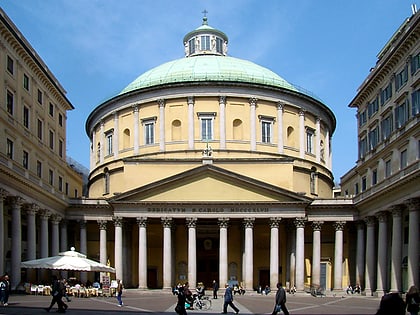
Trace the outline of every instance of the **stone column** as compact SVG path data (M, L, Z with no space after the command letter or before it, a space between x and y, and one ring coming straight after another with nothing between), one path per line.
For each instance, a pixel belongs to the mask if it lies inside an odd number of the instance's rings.
M139 109L138 105L136 105L133 107L134 125L134 132L133 147L134 155L137 155L139 152Z
M363 221L358 221L357 224L357 247L356 252L357 250L356 265L356 280L359 285L364 288L365 270L365 225Z
M139 230L139 267L138 265L139 273L139 289L147 289L147 218L145 217L139 217L138 219L137 217L137 222Z
M20 268L22 252L21 224L21 207L23 203L23 199L20 197L9 197L11 205L12 211L12 217L11 240L11 272L10 276L11 286L12 290L15 290L21 281L21 266Z
M8 194L6 190L0 188L0 240L0 275L3 275L5 272L5 268L4 264L5 258L5 239L4 241L5 233L4 210L4 201L6 198Z
M376 292L381 295L385 294L387 287L388 258L387 247L388 247L387 226L387 212L379 212L377 215L377 219L379 223L378 234L378 241L377 276L377 281Z
M408 286L415 285L418 289L420 284L419 281L419 230L420 204L420 199L411 199L407 201L407 206L409 210L409 225L408 248L408 278L407 280Z
M194 142L194 97L190 96L189 96L187 101L188 103L188 149L192 150L195 147Z
M92 133L91 149L90 162L90 169L92 169L95 167L97 160L97 147L96 138L96 134L95 127Z
M287 242L289 261L287 273L286 278L290 281L289 286L290 284L290 288L296 285L296 279L295 281L296 271L296 228L294 224L295 223L291 221L290 220L286 226L288 238L291 242Z
M48 222L49 218L51 215L50 211L46 210L47 209L43 209L38 213L40 213L41 225L40 249L40 258L45 258L49 256L49 227Z
M99 249L99 256L100 263L105 264L106 266L108 257L107 250L107 225L108 221L106 220L97 220L97 221L99 228L99 236L100 240Z
M69 250L68 246L67 227L68 221L64 219L63 218L60 222L60 251L64 252L65 251Z
M312 266L312 282L311 284L316 287L319 287L321 283L320 282L320 277L321 255L321 228L324 222L322 221L314 221L313 223L312 221L313 237L313 243Z
M305 271L304 258L305 260L304 251L304 230L306 218L296 218L294 222L296 227L296 271L295 278L296 282L295 285L297 291L304 291L304 279Z
M123 279L124 272L123 267L123 244L122 240L123 234L123 218L121 217L113 217L114 226L115 230L115 242L114 247L115 245L114 251L115 261L116 279Z
M114 160L115 159L117 159L119 154L119 120L118 111L114 111L113 113L114 117L114 130L112 142L113 148L112 146Z
M163 99L158 99L157 102L158 102L159 110L159 129L160 133L159 146L161 152L165 151L165 141L166 143L165 134L165 100Z
M87 229L86 231L87 225L87 221L83 220L82 219L79 223L80 229L80 253L87 255ZM86 283L87 279L87 272L80 272L80 280L82 283Z
M27 226L27 252L26 256L27 260L32 260L36 259L36 214L39 210L39 207L35 204L31 204L26 206Z
M249 290L253 290L253 226L256 218L244 218L245 236L245 267L244 265L245 271L245 289Z
M366 253L365 258L366 256L365 280L365 290L366 296L371 296L375 288L373 286L375 282L376 269L375 240L375 228L376 222L375 217L371 216L367 216L365 220L367 226L366 239Z
M219 121L220 143L219 145L221 150L226 149L226 123L225 121L226 117L225 113L226 101L226 96L220 96L219 99L219 110L220 116Z
M392 238L391 249L392 247L391 264L390 283L391 287L390 292L402 292L402 274L401 270L402 258L402 248L403 244L402 239L402 206L394 206L392 209Z
M219 245L219 285L221 286L228 282L228 237L227 233L228 229L229 218L218 218L219 230L219 240L220 238Z
M250 106L250 149L251 151L255 151L256 149L256 111L257 99L255 98L250 98L249 102Z
M163 227L163 289L171 289L172 283L172 241L171 236L172 218L166 217L161 219Z
M278 131L277 129L278 135L278 143L277 141L278 152L279 154L283 154L284 152L284 141L283 136L284 138L283 131L283 119L284 109L284 105L282 102L278 102L277 105L277 125Z
M344 221L339 221L334 223L335 233L335 243L334 266L334 290L342 290L343 288L342 284L343 256L343 231L345 223Z
M197 266L196 243L196 230L197 218L189 217L191 218L186 218L186 221L188 229L188 279L189 285L191 289L195 289L197 282L196 276L197 278Z
M270 218L270 275L270 288L275 291L276 286L279 281L279 225L281 218L274 217L276 218Z
M51 217L52 231L51 236L52 234L51 243L51 256L55 256L58 255L59 251L59 224L62 218L62 217L56 214L53 214Z
M304 110L300 110L299 113L299 156L300 158L304 158L305 156L305 125L304 121L305 117L305 113Z

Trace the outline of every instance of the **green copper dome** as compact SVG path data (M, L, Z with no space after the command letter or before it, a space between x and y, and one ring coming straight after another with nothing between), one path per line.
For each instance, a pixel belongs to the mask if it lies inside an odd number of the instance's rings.
M300 90L270 70L252 62L232 57L211 55L208 56L202 55L193 57L179 59L165 63L150 70L141 75L120 92L120 95L137 90L150 87L175 83L200 82L210 81L217 82L233 82L259 84L283 88L294 91Z

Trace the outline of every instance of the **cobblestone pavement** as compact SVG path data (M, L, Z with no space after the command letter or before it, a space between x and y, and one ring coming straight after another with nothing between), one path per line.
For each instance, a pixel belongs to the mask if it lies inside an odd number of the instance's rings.
M156 290L144 291L133 289L124 290L123 298L124 306L119 308L115 297L72 298L71 302L67 303L69 307L66 313L75 315L88 314L102 314L111 315L125 313L139 314L144 313L154 313L161 314L174 312L176 297L171 292ZM319 297L315 298L307 294L297 294L295 295L287 295L287 306L291 314L347 314L374 315L378 307L380 299L375 297L349 296L345 294L339 296ZM50 304L51 296L17 295L11 295L8 306L0 306L0 315L8 314L31 315L46 314L45 308ZM234 296L234 303L240 310L240 314L262 314L271 315L274 304L274 293L264 296L254 293L247 293L243 296ZM211 299L212 303L211 309L206 311L187 310L188 314L221 314L223 303L223 297L216 299ZM234 315L233 310L228 308L228 315ZM56 305L50 313L56 313Z

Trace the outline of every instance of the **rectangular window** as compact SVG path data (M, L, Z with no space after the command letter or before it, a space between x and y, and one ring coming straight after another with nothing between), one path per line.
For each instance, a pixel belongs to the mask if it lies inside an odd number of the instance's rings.
M420 67L420 53L416 55L411 58L411 74L414 74Z
M395 89L398 91L408 80L408 67L407 65L398 73L397 74L395 80Z
M68 195L69 193L69 183L66 182L65 185L65 194Z
M376 169L372 171L372 185L376 185L377 183L377 171Z
M110 133L106 135L107 145L107 155L112 155L113 153L113 135L114 134Z
M39 119L38 118L37 125L37 131L38 139L41 140L43 139L43 122Z
M42 91L38 89L37 97L38 103L42 105L43 103L43 95Z
M407 159L407 150L403 150L402 152L401 150L400 157L400 169L402 170L406 167L408 162Z
M64 144L62 140L60 138L59 143L59 155L62 159L63 156Z
M63 179L60 175L58 178L58 188L61 193L63 190Z
M414 117L420 113L420 90L417 90L412 93L412 116Z
M40 178L42 178L42 161L41 163L38 159L37 162L37 169L36 167L37 176Z
M384 105L392 96L392 83L390 82L385 88L381 90L380 99L381 105Z
M375 127L369 131L368 137L369 143L369 150L372 150L378 145L379 141L379 126L377 126Z
M22 164L25 169L28 169L29 165L29 153L27 151L23 150L23 159Z
M384 140L388 139L393 131L393 118L392 111L390 114L381 121L381 130L382 140Z
M356 195L359 194L359 185L357 182L355 185L355 193Z
M190 55L195 53L195 39L193 38L194 39L190 39L189 42L189 53Z
M7 56L7 69L9 73L13 75L14 73L14 63L13 59L9 56Z
M6 102L7 106L7 112L11 115L13 115L14 111L14 95L11 91L7 90L7 98Z
M6 153L8 158L13 159L14 149L14 144L12 140L8 139L7 140L7 151Z
M54 117L54 106L51 102L49 105L49 115L52 117Z
M53 170L49 169L49 183L52 187L54 183L54 174Z
M62 114L59 114L59 126L61 126L62 128L63 124L63 118Z
M78 191L76 188L74 191L74 198L78 198Z
M29 108L25 106L23 108L23 125L27 128L29 128L30 115Z
M368 116L369 118L378 111L379 107L378 97L376 97L372 102L368 104Z
M359 114L359 127L363 126L367 121L366 110L360 113Z
M306 134L306 152L309 153L313 153L313 148L314 134L314 130L310 129L307 129Z
M217 37L216 40L216 51L221 54L223 54L223 40L221 38Z
M359 159L364 157L366 155L367 151L367 138L365 137L363 138L359 141Z
M212 140L213 138L213 118L211 117L200 117L201 123L201 140L205 141Z
M261 125L262 129L261 134L262 142L265 143L271 143L272 135L272 121L261 120Z
M154 128L155 124L154 121L149 121L144 123L145 140L145 144L153 144L154 142Z
M50 130L49 133L49 145L50 149L52 149L53 151L54 147L54 132Z
M385 178L387 178L391 176L391 160L387 160L385 163Z
M30 85L29 77L25 74L23 76L23 88L28 91L29 91Z
M408 120L409 118L409 107L408 100L406 100L400 105L395 108L395 128L398 129L404 126Z
M201 48L202 52L204 50L210 50L210 36L206 35L202 36L201 37Z
M362 186L361 188L362 192L366 190L367 188L367 179L365 175L363 178L362 176Z

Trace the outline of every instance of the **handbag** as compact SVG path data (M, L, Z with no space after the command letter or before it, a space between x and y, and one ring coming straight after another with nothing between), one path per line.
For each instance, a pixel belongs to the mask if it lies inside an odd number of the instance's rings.
M279 312L282 311L281 306L280 304L276 304L275 308L275 312Z

